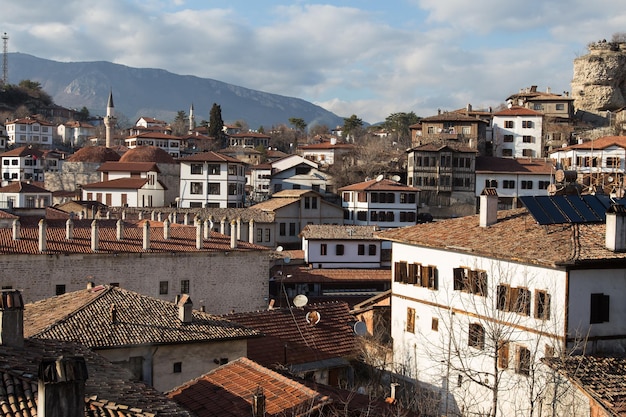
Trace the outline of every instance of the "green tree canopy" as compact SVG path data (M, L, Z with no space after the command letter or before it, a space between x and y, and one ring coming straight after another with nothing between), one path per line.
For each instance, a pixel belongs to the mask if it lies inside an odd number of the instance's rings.
M302 132L305 130L307 125L303 118L299 118L291 117L290 119L289 117L289 122L297 131Z
M353 141L355 137L359 135L363 127L363 121L354 114L348 118L344 118L343 135L348 141L351 137Z
M221 106L216 103L214 103L210 111L210 117L208 129L208 135L215 138L221 147L225 144L223 142L225 137L223 130L224 124L222 117Z
M402 112L393 113L387 117L382 126L389 132L390 132L395 141L402 147L410 147L411 143L411 134L409 126L418 122L421 119L413 112L408 113Z

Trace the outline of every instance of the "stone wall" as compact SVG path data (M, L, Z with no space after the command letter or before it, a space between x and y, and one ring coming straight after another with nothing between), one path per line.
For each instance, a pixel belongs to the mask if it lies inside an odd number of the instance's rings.
M626 43L600 41L588 45L588 54L574 59L574 65L573 78L571 83L572 95L574 99L575 110L605 116L607 111L613 111L622 107L626 106Z
M69 292L86 288L87 282L92 280L96 285L116 283L123 288L153 297L173 302L181 287L181 280L189 280L189 294L197 310L204 305L207 312L213 314L223 314L267 309L268 303L269 256L267 251L232 251L189 253L142 253L43 255L19 255L3 254L0 258L0 285L21 290L25 302L31 302L56 295L56 285L65 285L65 291ZM168 281L168 294L160 294L160 281Z

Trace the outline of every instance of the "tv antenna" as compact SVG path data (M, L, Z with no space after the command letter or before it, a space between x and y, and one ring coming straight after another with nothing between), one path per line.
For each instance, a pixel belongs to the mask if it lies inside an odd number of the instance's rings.
M1 38L2 38L3 44L3 52L2 75L2 85L6 85L8 82L8 40L9 38L6 32L4 32Z

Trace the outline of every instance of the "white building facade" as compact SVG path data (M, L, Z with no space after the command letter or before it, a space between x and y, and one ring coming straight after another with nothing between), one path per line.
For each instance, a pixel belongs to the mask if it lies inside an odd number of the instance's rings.
M2 179L3 184L15 181L29 181L44 182L44 160L42 157L42 152L37 149L27 146L23 146L0 154Z
M499 157L513 157L517 158L528 157L539 158L544 156L542 134L542 129L543 115L539 112L522 107L515 106L493 114L492 124L494 135L494 156Z
M5 123L8 137L8 144L13 146L38 145L48 147L52 146L53 142L54 124L28 117Z

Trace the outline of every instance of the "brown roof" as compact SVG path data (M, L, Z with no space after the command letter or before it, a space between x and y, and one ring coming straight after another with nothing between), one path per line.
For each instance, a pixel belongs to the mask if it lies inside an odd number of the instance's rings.
M349 282L391 282L391 270L387 268L313 268L302 265L287 265L279 267L283 274L284 283L326 283Z
M296 197L288 198L282 197L284 198L276 198L275 199L273 195L272 198L253 205L251 208L258 210L269 212L272 212L280 208L299 202L300 198Z
M243 164L243 162L235 158L226 155L211 151L206 152L198 153L178 159L183 162L223 162Z
M444 145L436 143L428 143L414 147L408 150L408 152L414 151L425 152L439 152L446 151L451 152L470 153L477 154L478 152L477 150L469 147L462 144L457 144L448 142L448 143Z
M181 343L231 340L257 336L258 332L204 312L194 311L191 323L183 323L179 318L178 307L175 303L165 301L113 286L100 285L27 304L24 311L24 334L29 337L79 342L83 345L93 349L142 345L175 344ZM111 307L115 305L116 321L111 320Z
M333 144L329 141L325 142L303 145L297 147L302 150L315 150L326 149L330 150L339 149L354 149L356 145L345 143L337 143Z
M121 241L117 239L116 220L98 220L99 230L99 248L97 253L106 253L195 252L226 251L267 251L265 247L238 240L237 248L232 249L230 245L231 237L212 231L209 239L205 238L202 249L196 249L196 227L172 224L170 228L170 240L163 239L163 224L156 221L149 221L151 233L150 238L150 249L146 251L143 247L143 224L146 220L135 222L124 222L124 237ZM46 249L45 254L58 254L77 253L87 254L94 253L91 249L91 226L92 220L74 220L74 235L72 240L66 240L66 229L64 220L48 220L46 231ZM11 229L0 229L0 253L11 254L39 254L38 238L39 230L37 222L22 218L20 239L14 241Z
M41 157L43 153L37 149L29 146L23 146L8 151L1 154L0 153L0 157L23 157L32 155L37 158Z
M161 172L155 162L129 162L121 160L117 162L106 162L98 167L97 171L104 172L108 171L111 172L142 172L155 171L159 173Z
M419 190L401 183L387 179L383 179L379 181L375 179L346 186L339 189L339 191L399 191L412 192L417 193Z
M421 119L420 123L439 122L449 121L458 122L462 122L481 123L486 124L489 122L482 119L473 116L469 116L458 112L442 112L438 114Z
M577 355L571 356L547 358L541 360L569 379L577 387L585 392L591 398L610 413L604 414L597 413L597 415L626 416L626 356L606 356Z
M170 164L177 164L176 160L163 149L155 146L138 146L129 150L123 154L119 161L128 163L131 162L135 163L142 162L146 162Z
M18 348L0 345L0 376L2 380L0 392L0 417L37 416L39 365L43 359L60 358L84 357L87 368L87 377L85 385L85 416L148 417L161 416L165 417L192 416L190 412L154 389L140 382L134 381L128 371L113 364L101 356L78 344L53 340L32 338L24 340L24 346Z
M263 333L264 337L249 340L247 357L264 366L272 368L279 364L291 366L338 358L345 359L354 357L356 338L349 323L356 321L351 314L347 303L332 302L320 304L310 304L302 308L295 307L244 313L229 314L223 317L250 328L258 330ZM319 314L320 320L316 325L310 314L315 311ZM307 312L310 316L307 322Z
M266 399L265 408L266 416L301 416L330 402L329 398L310 388L262 366L247 358L239 358L177 388L166 394L171 398L188 409L199 417L247 417L252 415L252 398L260 387Z
M66 162L86 162L101 163L107 161L117 161L120 159L120 155L112 149L104 146L88 146L80 149L76 152L67 158Z
M300 236L310 240L316 239L351 240L380 240L376 237L374 237L374 233L379 230L377 226L337 225L317 225L309 224L304 227L300 234Z
M605 136L592 141L582 142L584 143L572 145L565 148L561 148L553 152L555 152L572 149L596 150L603 149L613 146L621 147L626 149L626 136Z
M142 188L149 180L146 178L120 178L112 180L106 181L87 184L82 185L84 190L105 189L122 189L137 190Z
M13 182L6 186L0 188L0 193L50 193L50 191L46 189L31 183L19 181Z
M479 227L479 215L449 219L407 227L382 231L376 234L381 238L407 244L450 251L465 252L475 255L553 267L594 263L605 264L610 261L622 264L626 262L626 253L617 253L605 248L605 223L594 223L539 225L525 208L498 212L498 222L488 227Z
M524 107L518 106L513 106L511 107L494 113L494 116L504 116L502 117L511 116L532 116L543 117L542 113Z
M539 174L550 174L554 171L554 167L551 161L539 159L523 158L516 159L512 158L500 158L496 157L476 156L476 173L516 173Z

